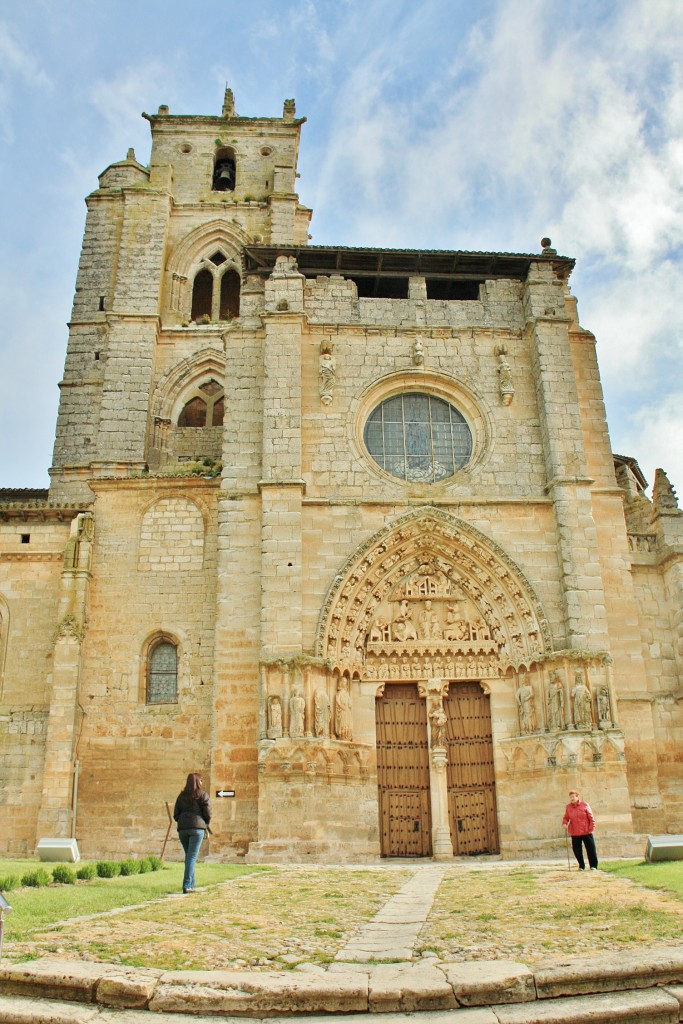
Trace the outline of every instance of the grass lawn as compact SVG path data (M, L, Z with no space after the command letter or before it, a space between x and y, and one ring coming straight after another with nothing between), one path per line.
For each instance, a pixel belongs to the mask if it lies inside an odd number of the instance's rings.
M645 861L621 860L601 863L600 867L605 871L622 878L626 878L646 887L671 893L683 900L683 860L675 861L649 863Z
M594 951L617 951L680 941L683 934L682 865L643 865L638 875L638 862L627 862L620 878L615 864L600 864L604 872L565 871L526 864L505 871L473 872L467 879L455 872L448 873L439 890L429 921L420 935L418 949L431 950L443 959L514 959L529 964L559 957L591 955Z
M47 956L166 969L227 969L247 965L255 969L289 969L299 962L329 963L342 943L370 918L409 876L409 872L372 870L262 869L200 864L197 871L198 891L190 896L165 899L121 910L115 914L76 920L67 924L31 922L19 939L6 942L4 956L15 961ZM200 887L209 880L210 871L228 878L230 873L243 875L229 885ZM108 892L118 895L116 884L130 879L112 879ZM157 874L172 879L180 864ZM170 891L177 894L180 873ZM138 905L151 894L138 894ZM158 894L166 895L168 885ZM49 892L41 889L35 896Z
M72 884L54 884L38 888L18 888L3 894L13 909L5 915L5 939L7 943L26 940L34 933L69 919L139 904L179 892L182 888L183 864L179 862L165 863L160 871L105 879L97 878ZM198 863L196 871L198 885L202 886L230 880L238 876L268 869L215 863ZM9 875L21 876L42 866L50 875L53 864L29 860L13 861L0 859L0 879ZM76 869L84 865L82 861L70 866Z

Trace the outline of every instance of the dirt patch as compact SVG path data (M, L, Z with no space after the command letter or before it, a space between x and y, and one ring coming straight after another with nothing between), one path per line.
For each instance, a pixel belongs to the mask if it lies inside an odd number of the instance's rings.
M449 869L437 895L429 918L419 937L417 950L434 952L443 960L512 959L531 965L566 957L621 950L673 940L678 943L683 932L683 901L602 872L560 870L556 867L520 865L506 869L461 871Z
M374 868L287 868L241 878L202 889L190 896L172 896L137 907L71 921L53 929L37 932L5 947L4 954L13 960L45 956L170 969L222 969L279 970L305 963L326 966L364 923L370 920L419 866L390 865ZM566 957L668 943L679 944L683 929L683 901L602 872L568 872L555 866L507 864L478 868L460 864L447 867L430 915L417 940L415 956L436 954L442 960L510 959L533 965Z

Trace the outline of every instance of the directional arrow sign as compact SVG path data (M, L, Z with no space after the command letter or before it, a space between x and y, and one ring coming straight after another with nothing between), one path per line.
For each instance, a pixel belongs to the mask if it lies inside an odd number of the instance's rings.
M235 791L226 789L217 789L216 792L216 797L218 798L235 797Z

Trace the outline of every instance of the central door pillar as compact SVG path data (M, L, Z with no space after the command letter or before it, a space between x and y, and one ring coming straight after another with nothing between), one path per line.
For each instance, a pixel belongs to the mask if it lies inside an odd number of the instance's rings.
M446 718L443 706L443 696L447 692L448 682L438 678L434 678L419 686L420 695L426 697L430 755L429 768L432 827L432 855L435 860L449 860L453 858L453 847L450 830L448 806Z

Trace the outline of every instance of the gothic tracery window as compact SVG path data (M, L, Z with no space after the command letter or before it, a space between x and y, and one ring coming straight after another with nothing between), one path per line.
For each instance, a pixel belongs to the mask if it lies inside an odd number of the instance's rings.
M222 386L213 378L201 384L186 402L178 419L178 426L199 428L215 426L222 426L224 414L224 391Z
M218 249L207 259L203 259L193 281L192 291L191 318L195 322L203 320L224 321L239 317L241 279L237 271L229 264L226 256Z

